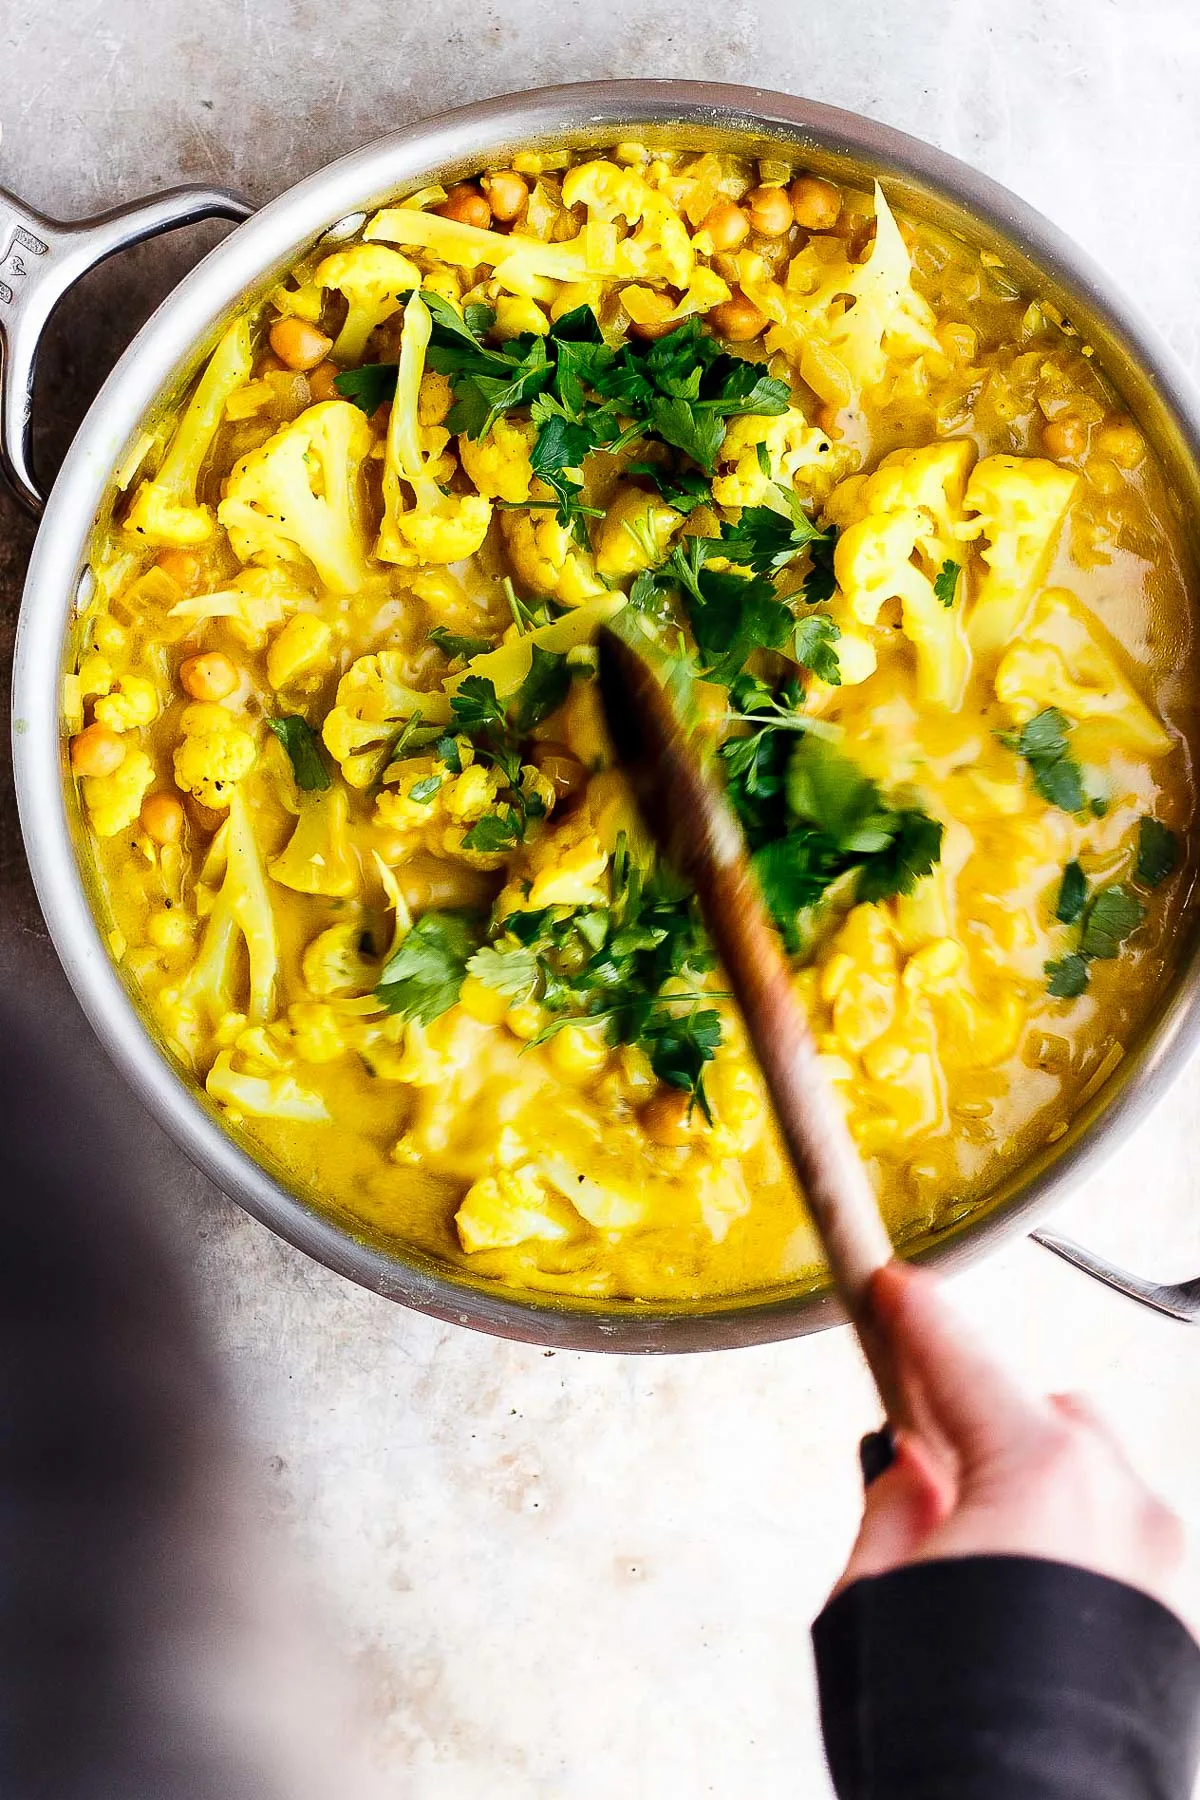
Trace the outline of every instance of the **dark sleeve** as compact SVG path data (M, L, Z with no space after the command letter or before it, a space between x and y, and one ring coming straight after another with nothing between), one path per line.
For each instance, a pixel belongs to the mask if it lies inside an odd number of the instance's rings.
M912 1565L850 1586L828 1605L813 1626L823 1733L838 1800L1191 1800L1199 1752L1200 1647L1173 1613L1140 1591L1073 1566L1021 1557L977 1557Z

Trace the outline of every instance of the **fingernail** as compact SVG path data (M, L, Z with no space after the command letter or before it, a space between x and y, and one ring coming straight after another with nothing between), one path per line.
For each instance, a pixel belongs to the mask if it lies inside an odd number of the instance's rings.
M878 1430L867 1434L861 1439L859 1447L859 1458L864 1487L868 1487L894 1463L896 1454L895 1442L891 1428L886 1424Z

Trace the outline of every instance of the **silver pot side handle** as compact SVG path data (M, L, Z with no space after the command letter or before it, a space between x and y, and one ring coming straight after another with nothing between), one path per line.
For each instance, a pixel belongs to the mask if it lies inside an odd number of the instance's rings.
M36 482L31 461L33 386L39 344L49 316L60 299L85 273L117 252L170 230L214 217L241 222L255 209L233 192L199 186L181 186L122 206L90 219L74 222L46 219L0 188L0 472L24 507L38 517L46 501Z
M1074 1240L1049 1230L1031 1232L1032 1239L1081 1270L1113 1289L1164 1315L1190 1324L1200 1320L1200 1278L1176 1284L1158 1284L1133 1275L1093 1254Z

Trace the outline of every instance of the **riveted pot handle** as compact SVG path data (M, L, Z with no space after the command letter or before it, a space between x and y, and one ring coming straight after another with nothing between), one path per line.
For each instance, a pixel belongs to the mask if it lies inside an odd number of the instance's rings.
M247 201L230 192L197 186L183 186L138 200L88 220L69 222L46 219L0 188L0 471L21 503L36 517L46 502L35 480L31 460L33 383L40 340L51 311L70 287L92 268L121 250L172 229L213 217L242 221L254 210Z

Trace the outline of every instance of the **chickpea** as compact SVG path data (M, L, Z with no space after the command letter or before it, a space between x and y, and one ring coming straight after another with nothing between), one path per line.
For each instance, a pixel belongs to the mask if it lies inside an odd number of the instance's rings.
M333 340L307 321L294 317L285 317L276 321L269 331L269 341L272 350L285 367L293 371L307 371L315 368L326 359Z
M639 1121L646 1136L653 1142L663 1147L680 1147L689 1142L691 1137L691 1097L682 1090L663 1085L659 1087L653 1098L640 1110Z
M141 825L146 834L154 842L160 845L168 845L178 842L182 834L185 816L183 806L179 799L168 793L159 791L149 795L143 803L140 818Z
M669 292L648 294L645 304L651 307L654 316L647 320L630 322L629 331L632 336L645 340L653 340L663 337L675 329L680 321L675 316L678 300Z
M177 548L161 550L156 559L156 565L187 594L193 594L198 590L202 573L202 562L195 553Z
M556 741L539 741L531 747L530 758L539 771L551 781L560 800L582 791L589 779L587 771L566 745Z
M335 378L340 372L336 364L326 360L318 364L309 374L309 386L312 401L318 403L342 398L334 384Z
M528 200L529 188L525 180L513 170L504 170L482 177L481 186L494 218L503 223L509 223L517 217Z
M734 250L744 242L750 231L750 221L745 211L734 203L726 200L717 202L704 217L701 228L709 234L715 253L724 253Z
M711 309L705 316L717 335L735 343L749 342L760 335L768 323L767 316L739 291L735 290L730 299Z
M777 238L785 236L793 225L793 212L791 199L787 190L776 186L762 186L751 191L746 198L751 229L767 238Z
M1041 431L1042 447L1051 458L1069 458L1079 456L1087 447L1087 426L1075 415L1065 412L1043 424Z
M810 175L799 176L793 183L789 191L794 220L799 227L812 231L830 231L837 222L841 209L841 194L832 183Z
M238 686L240 678L238 669L229 657L221 651L202 653L186 658L179 667L179 682L184 691L194 700L218 701L230 695Z
M88 726L73 738L70 749L71 767L77 775L85 777L101 777L113 774L124 762L126 747L121 735L97 721Z
M433 210L441 216L457 223L481 229L488 229L492 221L492 208L477 187L464 182L451 189L445 202Z
M1145 443L1136 427L1129 423L1118 422L1106 424L1097 435L1094 448L1103 455L1109 457L1123 469L1130 470L1136 468L1145 457Z

